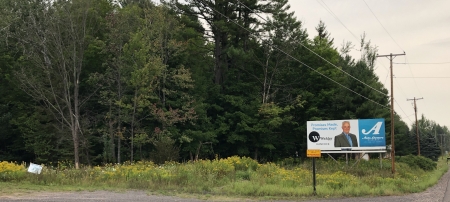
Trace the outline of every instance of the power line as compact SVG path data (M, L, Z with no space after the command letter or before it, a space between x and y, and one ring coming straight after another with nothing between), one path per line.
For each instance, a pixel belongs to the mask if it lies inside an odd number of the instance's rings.
M326 78L344 88L364 98L365 99L370 101L382 107L389 109L390 108L377 102L369 98L358 93L338 82L311 67L305 63L294 57L283 50L272 44L269 44L271 47L283 53L292 59L298 62L312 70L322 76ZM322 57L310 49L300 42L299 43L308 50L316 55L328 63L340 70L353 78L358 81L372 89L384 95L381 91L377 90L361 81L356 78L348 73L342 70L338 67ZM259 37L251 32L251 31L241 25L223 14L216 9L212 7L210 8L215 12L219 14L228 20L228 22L231 22L235 24L241 28L247 31L251 35L259 39ZM251 11L266 22L268 22L258 14L252 9L248 7L244 4L238 0L237 0L238 2Z
M412 121L406 113L402 108L400 104L396 101L398 100L394 100L397 105L403 113L404 115L405 113L405 117L409 119L412 123ZM385 80L383 84L384 86L386 83L386 81L390 73L386 66L382 63L380 63L386 70L387 72ZM404 93L403 89L399 83L395 86L398 88L399 88L405 98L406 98L406 94ZM395 76L394 78L396 78Z
M338 67L334 64L324 58L306 46L301 42L298 42L300 45L320 58L347 75L361 83L366 86L379 93L383 95L385 95L384 93L363 82L352 75L346 72L339 67ZM268 21L258 14L252 9L247 6L241 2L242 1L237 0L238 2L249 10L251 11L260 18L267 23L269 23ZM251 33L251 31L250 31L245 28L241 26L240 27L244 29ZM230 19L229 18L219 12L220 14L228 19ZM284 53L291 57L293 57L286 53ZM238 24L234 22L234 21L232 22L236 24Z
M405 115L407 119L408 118L412 123L412 121L406 113L402 108L401 105L396 101L398 100L394 100L397 105Z
M387 73L385 79L383 83L383 85L385 85L388 77L389 75L389 73Z
M339 18L335 14L327 5L323 0L317 0L318 3L328 12L342 25L357 39L358 39L353 32L352 33ZM406 114L398 103L397 104L403 112L405 114ZM388 72L390 71L383 65ZM411 68L410 67L411 74L414 76L411 70ZM382 24L383 28L385 27ZM410 64L408 63L403 63L406 64ZM388 76L387 74L386 78L387 80L387 76ZM417 87L417 83L416 84L415 82L416 86ZM376 17L375 14L374 16ZM404 95L403 91L402 92ZM373 15L373 12L372 13ZM378 21L378 18L377 19Z
M402 94L405 98L407 97L404 91L403 92L403 88L401 84L399 83L398 82L395 86L396 89L399 89Z
M449 79L450 77L394 77L397 79Z
M404 91L403 92L403 88L400 83L396 83L398 84L394 86L398 89L399 89L402 94L406 99L407 97ZM395 101L397 105L401 110L407 117L410 121L411 121L411 120L406 113L402 108L400 104L398 104L397 100L393 100ZM394 78L396 79L395 75Z
M404 62L406 63L393 63L396 64L414 64L427 65L442 64L450 64L450 62L440 62L432 63L434 62L422 63L408 63Z
M344 24L334 13L326 4L323 0L317 0L319 4L333 16L340 24L344 26L344 28L348 30L353 36L355 38L358 40L359 40L357 36L356 38L356 35L347 28ZM320 3L321 1L323 4L323 5Z
M404 94L403 87L399 84L401 83L396 82L398 83L395 85L396 89L397 87L406 99L407 97L405 93ZM402 110L405 115L407 115L405 111L402 109L401 105L397 103L397 100L394 100L399 108ZM407 117L412 123L412 120L407 116ZM395 80L396 79L398 78L394 76Z
M384 26L372 10L365 0L363 0L363 1L372 14L385 31L398 47L404 52L404 50L391 35ZM391 69L392 67L392 62L393 64L392 57L392 53L391 56ZM412 73L411 68L409 68L411 72L411 74L414 78L413 71ZM397 104L404 113L406 114L403 110L398 103ZM416 89L420 89L417 86L417 84L415 81ZM402 54L405 55L405 59L407 60L406 55L407 54ZM392 80L391 80L391 90L393 83L392 85ZM392 94L391 99L393 99L393 95ZM394 76L392 75L391 75L391 79ZM391 70L391 74L392 74L392 68ZM404 92L402 91L401 91L402 93ZM420 91L419 92L421 95ZM406 62L405 63L406 65ZM392 132L393 134L393 131Z
M383 84L384 86L386 83L386 81L389 75L389 71L386 66L382 63L378 63L380 64L384 67L387 73L384 81Z
M420 89L417 84L416 80L414 78L413 80L416 86L416 90L419 91L419 94L422 95L419 89ZM409 69L411 73L412 77L415 77L411 69L411 66L408 64ZM408 59L406 55L405 56L405 61L407 64L408 60Z
M403 47L402 49L401 47L395 40L383 25L377 17L369 6L366 2L365 0L363 0L363 1L373 15L379 23L389 36L402 51L404 51Z
M297 61L321 75L339 85L364 98L377 104L383 107L387 108L387 107L376 102L358 93L339 83L321 73L302 62L296 58L287 53L275 46L271 46L273 47L281 52L282 52L291 58ZM393 114L394 113L393 108L393 102L394 100L392 95L391 98L391 143L392 149L391 154L393 158L395 154L394 152L395 148L393 140L394 135L393 131L394 127ZM344 71L339 68L327 60L310 49L300 42L301 45L308 50L313 53L320 58L328 63L344 72L348 75L364 84L364 85L368 85ZM392 82L392 62L393 56L402 55L406 55L404 54L390 54L391 66L391 84ZM241 26L237 23L233 21L232 22L251 33L253 35L249 30ZM238 2L248 9L252 11L254 11L253 10L249 8L244 4L238 0ZM226 17L226 16L214 9L212 9L216 12L217 12L224 17L228 19L230 18ZM266 20L259 15L254 12L256 15L262 19L267 23L267 20ZM406 114L399 104L396 102L405 115L407 115ZM395 173L395 169L394 162L393 163L393 173ZM376 56L381 58L381 55ZM391 92L392 94L392 90L391 88ZM392 88L392 83L391 86Z

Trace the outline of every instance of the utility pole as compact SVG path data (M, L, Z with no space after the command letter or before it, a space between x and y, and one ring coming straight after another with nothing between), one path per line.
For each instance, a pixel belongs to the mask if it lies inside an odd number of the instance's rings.
M377 57L388 57L388 59L390 60L390 64L391 84L391 94L390 98L391 104L391 168L392 174L395 174L395 153L394 134L394 105L393 86L393 60L396 56L405 55L405 53L401 54L392 54L392 53L388 55L377 55Z
M443 144L442 149L443 147L443 154L445 150L445 153L447 155L448 155L448 151L444 149L446 149L447 144L446 143L445 135L447 135L445 133L441 135L443 135ZM447 157L448 159L448 156Z
M443 135L445 134L440 134L441 136L441 145L440 143L441 147L441 157L443 160L443 153L444 155L443 148Z
M422 98L415 98L414 96L414 99L407 99L407 101L412 100L414 100L414 108L415 114L416 130L417 141L418 147L418 156L420 156L420 144L419 133L418 128L417 113L416 100L424 99Z

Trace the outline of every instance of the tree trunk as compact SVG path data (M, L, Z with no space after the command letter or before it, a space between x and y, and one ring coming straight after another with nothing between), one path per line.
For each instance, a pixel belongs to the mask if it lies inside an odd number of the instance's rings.
M90 157L88 145L87 141L85 137L83 137L83 147L85 152L87 165L90 167L92 166L90 159Z
M76 143L77 147L75 151L75 165L76 169L79 169L79 162L80 164L79 158L79 154L80 136L81 131L80 120L80 115L79 94L80 80L79 82L82 67L81 64L83 64L79 60L79 64L75 64L73 75L73 81L76 81L72 84L74 85L73 94L74 114L75 122L75 126L74 130L75 130L74 134L75 136L74 141L74 146ZM81 57L77 55L78 53L74 51L74 56L72 57L76 58L80 57L81 61L82 55ZM81 51L82 49L83 51L83 45L78 44Z
M118 137L118 141L117 156L117 163L120 164L121 162L121 154L120 156L121 149L121 136L120 138L121 134L121 130L119 127L118 132L119 130L118 135L117 139Z
M228 65L231 65L228 60L228 56L224 52L228 45L228 41L226 33L224 33L220 30L216 30L215 37L215 44L214 57L215 63L214 74L215 84L217 84L221 85L226 79L226 73L228 69Z
M110 160L114 163L116 159L115 150L115 143L114 138L115 140L114 133L114 122L112 118L110 117L109 120L109 141L109 149L110 155L108 159L106 160ZM112 106L110 102L110 116L112 115Z
M118 114L118 121L117 126L118 124L117 136L118 140L117 157L117 163L120 164L121 162L121 138L122 134L121 129L122 124L121 123L121 108L119 105ZM121 93L122 91L120 79L121 79L120 71L119 70L118 89L118 100L120 100L122 99L122 95Z
M199 152L202 146L202 141L200 141L195 155L195 161L197 161L199 156Z
M135 90L133 106L133 111L131 125L131 162L133 162L134 158L133 159L134 155L134 124L136 115L137 101L137 89Z
M58 5L51 1L38 1L41 2L32 8L23 10L23 16L21 24L16 24L17 28L10 35L16 39L18 43L16 45L22 49L25 61L16 74L23 90L39 102L43 102L55 116L55 120L59 121L63 125L69 130L67 134L71 134L73 143L75 166L78 169L80 165L79 149L80 145L80 133L82 133L82 128L80 125L81 98L79 92L85 49L89 43L88 35L92 32L88 27L87 21L90 10L95 8L91 5L92 1L61 1Z
M142 145L139 145L139 148L140 158L142 162Z
M71 130L72 130L72 136L74 149L74 153L75 167L77 169L79 169L79 139L77 130L74 128L76 127L74 124Z

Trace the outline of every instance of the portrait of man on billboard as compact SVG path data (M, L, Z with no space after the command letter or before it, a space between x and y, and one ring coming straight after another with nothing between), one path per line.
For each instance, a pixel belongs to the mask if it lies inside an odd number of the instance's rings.
M358 140L355 134L350 133L350 122L348 121L343 121L342 124L342 133L338 135L335 136L334 141L334 146L337 147L358 147Z

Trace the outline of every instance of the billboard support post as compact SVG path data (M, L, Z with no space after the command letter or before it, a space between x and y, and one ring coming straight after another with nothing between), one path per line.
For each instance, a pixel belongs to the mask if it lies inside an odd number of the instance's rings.
M327 153L329 157L335 161L335 162L339 162L334 158L332 158L334 157L329 154L331 153Z
M316 171L315 164L315 159L317 158L313 157L312 159L313 169L313 195L317 195L316 190L316 176L315 169Z
M312 170L313 180L313 195L316 195L316 177L315 170L316 172L315 163L315 159L321 157L321 150L315 149L313 149L309 150L308 148L307 153L307 157L312 157Z
M380 168L382 168L382 154L380 152L379 156L380 162Z

